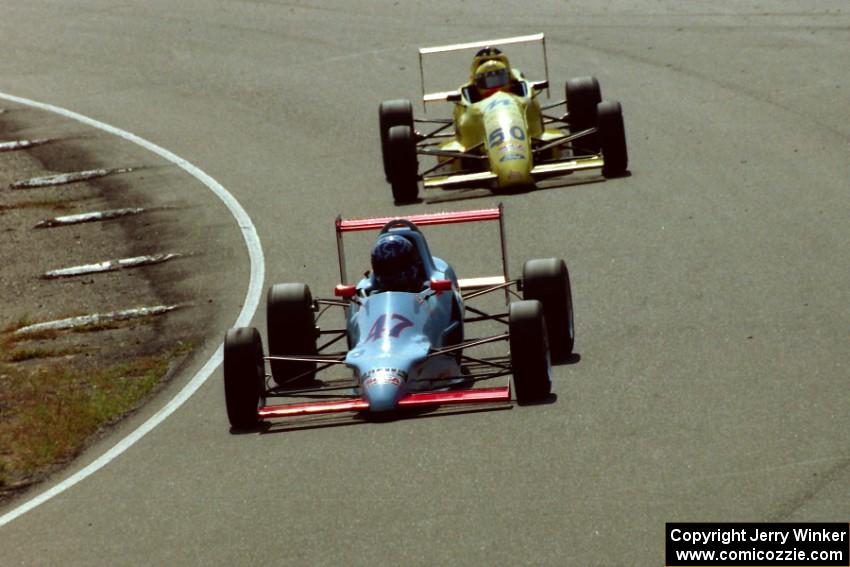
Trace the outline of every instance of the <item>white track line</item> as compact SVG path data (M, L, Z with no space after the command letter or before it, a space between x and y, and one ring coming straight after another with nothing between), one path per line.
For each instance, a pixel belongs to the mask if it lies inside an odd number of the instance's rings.
M0 92L1 99L55 113L109 133L136 144L176 165L197 179L215 194L227 207L239 226L248 250L250 261L250 280L244 304L233 326L247 326L253 317L260 300L264 283L264 257L258 234L249 216L236 199L222 186L206 173L182 158L136 135L66 109ZM221 363L223 358L223 347L221 343L213 355L175 397L135 430L84 468L49 489L22 503L0 517L0 527L8 523L73 486L105 466L124 452L173 413L199 389Z
M17 329L13 334L23 336L44 331L74 329L90 325L106 323L160 315L179 309L181 305L160 305L156 306L141 307L106 313L99 313L37 323Z
M32 140L19 140L0 143L0 152L11 151L15 151L29 148L44 144L50 141L50 139L36 139Z
M102 273L137 267L149 266L159 264L177 258L181 258L183 255L179 253L164 253L162 254L157 254L111 260L65 268L52 270L44 273L41 277L45 279L50 279Z
M16 190L48 187L73 183L104 177L110 175L130 172L135 170L132 168L121 168L117 169L100 169L66 173L34 178L27 180L11 183L10 188Z
M140 214L151 209L142 208L124 208L120 209L115 209L55 217L41 221L34 226L34 228L50 228L92 222L96 222L116 219L121 217Z

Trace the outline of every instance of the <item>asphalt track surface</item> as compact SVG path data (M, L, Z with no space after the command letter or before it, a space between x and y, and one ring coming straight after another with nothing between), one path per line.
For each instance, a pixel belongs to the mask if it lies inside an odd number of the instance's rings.
M139 135L195 164L228 189L251 215L265 249L267 282L305 281L320 295L337 283L332 218L506 205L511 266L531 257L563 256L570 265L575 297L579 363L556 367L555 403L499 411L244 435L228 434L220 370L173 415L99 472L0 528L3 565L286 565L435 564L661 565L666 521L847 521L850 337L850 219L848 140L850 136L850 15L843 2L613 2L589 9L586 3L539 2L531 9L506 2L335 2L288 4L269 2L33 2L3 6L0 91L61 106ZM553 85L573 76L596 74L606 96L624 103L632 177L499 197L474 193L402 208L393 207L381 173L376 110L381 99L418 96L416 47L540 32L547 36ZM203 357L147 408L37 493L91 462L170 400L204 362ZM493 240L457 239L440 255L480 272L479 249ZM220 269L236 298L246 297L248 257ZM238 226L210 194L231 232L227 246L245 249ZM239 312L220 314L222 333Z

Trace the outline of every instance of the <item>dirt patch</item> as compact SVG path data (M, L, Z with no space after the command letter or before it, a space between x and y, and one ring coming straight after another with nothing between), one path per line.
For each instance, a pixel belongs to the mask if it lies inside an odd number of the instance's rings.
M197 180L169 163L135 145L61 117L25 106L0 105L7 110L0 115L0 142L48 137L51 142L24 150L0 152L0 392L0 503L77 455L96 434L150 398L199 347L220 340L223 319L238 309L238 300L217 278L218 265L247 270L247 263L235 234L236 226L226 209ZM180 309L162 315L68 331L21 335L14 332L25 325L69 317L159 305L180 305ZM52 279L42 277L50 270L166 252L181 256L160 264L104 273ZM35 189L11 189L13 183L36 177L91 169L132 167L133 171L82 182ZM34 228L48 218L123 208L144 209L139 213L112 220L49 228Z

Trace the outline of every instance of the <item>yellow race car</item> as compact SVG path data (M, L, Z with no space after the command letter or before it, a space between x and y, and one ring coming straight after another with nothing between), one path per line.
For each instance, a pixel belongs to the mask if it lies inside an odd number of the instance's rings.
M617 101L602 101L598 80L593 77L580 77L566 81L564 100L541 106L538 94L549 89L545 36L541 34L419 49L423 107L434 102L454 103L453 118L414 119L412 102L403 99L384 101L378 108L385 175L397 203L413 202L418 198L420 180L425 189L446 188L488 187L493 190L532 187L537 181L582 170L599 169L604 177L618 177L627 174L628 156L621 107ZM472 61L470 80L456 90L426 93L423 60L425 55L477 49ZM541 81L528 81L498 46L521 43L540 43L546 79ZM419 156L434 156L435 162L420 171ZM430 132L420 131L421 125L436 125Z

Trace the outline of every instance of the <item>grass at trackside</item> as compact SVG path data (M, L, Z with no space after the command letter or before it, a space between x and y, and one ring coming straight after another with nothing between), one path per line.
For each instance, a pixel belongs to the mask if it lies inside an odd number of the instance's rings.
M0 498L28 484L57 464L65 462L79 453L93 434L135 408L165 376L172 361L190 351L193 345L182 342L157 354L95 367L76 362L73 355L90 349L55 347L28 347L19 345L22 340L6 332L0 338Z
M51 358L64 356L82 353L89 349L82 347L52 348L53 347L30 347L26 348L22 347L17 347L1 356L7 362L22 362L27 360Z

